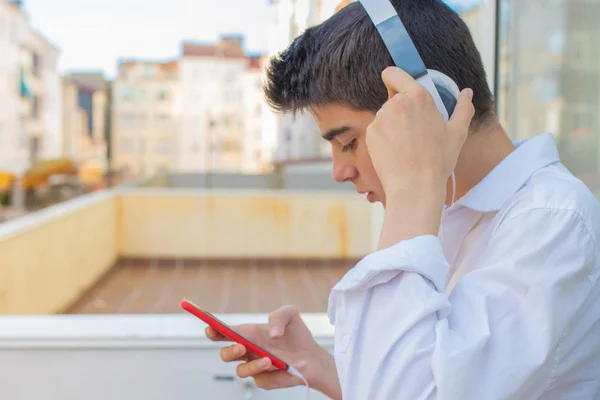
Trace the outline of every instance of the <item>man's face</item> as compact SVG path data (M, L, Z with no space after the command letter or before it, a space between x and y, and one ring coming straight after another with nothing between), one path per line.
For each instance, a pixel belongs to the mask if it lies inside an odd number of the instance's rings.
M324 139L329 141L332 147L333 167L333 177L336 182L352 182L359 193L364 193L370 202L381 202L385 207L385 195L380 181L373 167L366 143L366 129L375 117L375 113L368 111L357 111L345 106L332 104L311 109L311 113L319 127Z

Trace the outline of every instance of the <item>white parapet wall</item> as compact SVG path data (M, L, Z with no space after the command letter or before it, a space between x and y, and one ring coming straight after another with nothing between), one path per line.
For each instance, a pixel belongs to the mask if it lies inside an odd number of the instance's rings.
M223 344L211 342L204 337L205 324L191 315L159 315L55 316L32 316L0 317L0 398L14 400L184 400L240 399L255 400L305 400L307 393L304 387L273 391L265 391L255 388L252 380L240 380L235 375L235 364L222 363L218 353ZM333 328L325 314L308 314L303 317L317 341L331 352L333 344ZM248 322L266 322L267 315L244 314L240 315L216 315L229 325ZM328 398L311 389L310 400L319 400Z

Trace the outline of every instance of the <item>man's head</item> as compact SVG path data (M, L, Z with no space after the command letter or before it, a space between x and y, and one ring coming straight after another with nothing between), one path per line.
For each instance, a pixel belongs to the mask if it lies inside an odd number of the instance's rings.
M334 167L333 175L336 181L352 181L359 192L372 192L370 200L384 201L385 197L371 163L365 143L366 128L387 99L387 90L380 75L385 68L394 64L374 25L359 2L353 2L319 25L308 29L285 50L270 61L265 89L266 101L277 111L291 112L310 111L323 133L324 138L332 143ZM453 79L461 90L468 87L474 90L473 102L476 112L472 126L474 130L493 116L493 98L488 86L482 61L467 26L457 14L439 0L392 0L392 4L400 16L427 68L438 70Z

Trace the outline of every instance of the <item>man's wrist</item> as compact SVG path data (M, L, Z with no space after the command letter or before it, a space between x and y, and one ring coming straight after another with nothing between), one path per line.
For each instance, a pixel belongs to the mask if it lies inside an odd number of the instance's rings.
M441 218L445 196L445 187L438 185L423 185L417 188L391 191L389 195L386 191L386 207L383 228L380 236L379 249L387 248L401 241L425 235L437 235Z
M334 358L325 348L321 348L321 350L316 358L315 369L316 373L310 384L310 387L318 391L335 400L342 400L342 394Z

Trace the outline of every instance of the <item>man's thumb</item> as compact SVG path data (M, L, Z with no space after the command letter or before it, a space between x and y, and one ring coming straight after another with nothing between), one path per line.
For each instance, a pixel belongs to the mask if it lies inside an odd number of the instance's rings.
M269 314L269 333L271 338L275 338L280 337L284 334L285 329L295 318L299 316L298 310L292 306L284 306Z

